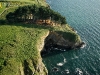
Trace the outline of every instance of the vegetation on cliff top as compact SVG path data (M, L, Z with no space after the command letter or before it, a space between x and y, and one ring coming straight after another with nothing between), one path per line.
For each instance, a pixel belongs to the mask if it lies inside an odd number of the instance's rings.
M66 24L66 20L65 17L64 17L57 12L54 11L48 7L33 5L29 6L26 6L20 7L17 9L12 13L13 12L8 13L6 17L9 23L10 22L14 22L12 23L21 22L36 23L37 23L41 20L42 23L44 19L45 22L41 24L43 24L46 23L44 24L50 24L51 26L51 23ZM48 23L46 21L48 18L50 22Z

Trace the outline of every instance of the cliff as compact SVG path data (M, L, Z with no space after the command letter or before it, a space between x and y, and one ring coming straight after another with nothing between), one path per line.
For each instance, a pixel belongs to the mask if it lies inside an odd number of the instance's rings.
M57 32L50 32L48 36L45 41L45 44L49 46L50 44L55 45L61 46L66 48L64 49L69 49L69 48L73 49L78 47L81 43L81 40L78 39L78 41L71 41L67 38L64 38L64 33L65 33L67 37L68 33L66 32L62 32L62 34L60 34ZM80 36L74 35L70 33L71 36L74 37L78 37ZM59 30L59 32L60 32L60 31Z
M48 72L45 66L42 61L41 54L42 51L48 47L48 49L50 45L54 45L55 46L64 48L68 49L69 48L73 49L81 46L81 40L78 34L76 34L74 30L68 25L67 24L65 25L59 26L61 25L55 26L44 26L33 24L23 24L19 23L21 24L5 24L7 25L0 24L0 75L47 75L48 73ZM10 7L7 12L3 13L0 17L5 18L5 15L8 13L12 11L13 12L14 10ZM42 0L39 0L39 3L37 2L39 4L43 3L42 2ZM44 0L45 7L47 5ZM16 8L12 8L14 9ZM11 11L10 9L11 8Z
M47 37L46 37L44 41L45 45L44 43L44 48L41 48L44 50L41 51L41 55L44 55L54 51L58 51L56 52L61 51L66 51L74 49L81 48L84 44L85 43L81 41L79 36L74 32L70 32L56 31L50 31ZM71 40L70 40L69 35L72 35L70 36L75 38L73 38L74 40L75 41ZM67 36L65 39L64 35ZM57 49L58 50L55 49L56 47Z
M72 47L77 44L76 43L80 44L81 42L79 35L77 34L67 25L63 27L64 26L56 27L52 27L48 29L48 27L41 26L37 25L15 24L17 25L0 25L0 75L30 75L34 74L35 75L47 75L48 73L48 72L45 66L42 61L41 54L40 54L44 49L46 45L49 46L51 45L49 44L53 42L53 44L59 45L58 47L62 46L63 47L68 47L68 46ZM72 38L69 37L69 33L74 39L73 41ZM63 37L66 35L68 37ZM53 28L53 31L49 31L52 30Z

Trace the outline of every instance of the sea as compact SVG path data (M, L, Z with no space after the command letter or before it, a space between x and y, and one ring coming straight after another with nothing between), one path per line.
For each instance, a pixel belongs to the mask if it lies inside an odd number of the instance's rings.
M62 15L65 16L68 24L75 29L81 38L86 44L87 45L83 48L75 50L70 50L65 52L53 53L43 57L43 61L48 70L49 75L100 75L100 0L46 0L46 2L50 5L51 9L52 9L58 12Z

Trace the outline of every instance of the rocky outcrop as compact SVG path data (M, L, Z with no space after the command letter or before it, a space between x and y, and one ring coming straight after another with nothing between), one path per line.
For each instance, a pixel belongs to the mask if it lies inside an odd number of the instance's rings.
M45 53L48 52L48 50L49 48L58 48L58 49L64 49L64 52L65 50L70 50L70 49L77 49L77 48L80 48L83 44L86 44L80 40L80 38L76 42L75 41L71 41L69 39L63 37L63 34L60 34L56 32L51 31L44 41L45 40L44 50L43 49L41 53ZM66 34L67 34L67 33ZM76 35L75 35L76 36ZM50 51L50 50L49 51Z
M45 40L47 37L48 35L49 37L49 31L47 31L44 36L40 37L40 41L39 39L37 43L37 48L40 53L42 49L43 50L45 44Z
M20 74L14 74L17 75L48 75L47 69L46 68L42 62L41 59L42 61L41 57L39 57L37 63L34 63L34 59L28 59L23 61L25 62L21 63L20 62L20 66L18 71L20 71L18 73ZM36 60L35 59L35 61L36 61Z

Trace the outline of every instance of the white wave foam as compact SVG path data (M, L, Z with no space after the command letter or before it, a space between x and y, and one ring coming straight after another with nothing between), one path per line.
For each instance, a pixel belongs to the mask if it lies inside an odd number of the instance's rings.
M62 63L57 63L57 66L63 66L64 65L63 61Z
M76 67L75 73L78 75L83 75L83 73L81 69L77 68Z
M57 66L62 66L67 62L65 57L63 61L64 62L57 63Z
M65 58L64 59L64 63L66 63L67 62Z
M70 73L68 69L65 70L66 74L69 74Z
M80 47L82 48L86 47L86 43L84 42L83 41L84 44Z
M75 56L75 58L78 58L78 56Z
M74 32L77 33L77 31Z

